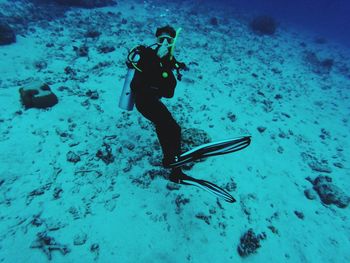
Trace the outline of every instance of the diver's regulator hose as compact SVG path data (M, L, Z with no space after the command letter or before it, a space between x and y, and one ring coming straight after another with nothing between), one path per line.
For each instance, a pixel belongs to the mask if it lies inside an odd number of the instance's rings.
M127 65L129 69L132 68L133 68L139 71L140 72L142 72L143 71L136 66L138 65L136 65L140 58L140 55L139 46L135 46L137 47L132 48L128 54L127 59Z

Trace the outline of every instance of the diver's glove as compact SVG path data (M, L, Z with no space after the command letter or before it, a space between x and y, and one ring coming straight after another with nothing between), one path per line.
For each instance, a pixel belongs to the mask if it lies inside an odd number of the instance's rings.
M177 80L181 81L182 79L182 73L181 75L180 70L183 70L188 71L189 69L186 65L185 63L181 62L176 62L175 67L177 74Z
M177 68L183 70L188 71L189 69L185 63L181 62L177 62Z

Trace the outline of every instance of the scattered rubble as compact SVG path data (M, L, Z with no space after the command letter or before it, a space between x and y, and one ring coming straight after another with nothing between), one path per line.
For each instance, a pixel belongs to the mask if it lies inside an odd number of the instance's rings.
M305 152L301 153L301 154L303 161L303 162L307 163L310 168L314 171L316 172L327 173L332 173L332 170L329 165L327 160L324 159L320 160L315 157L315 156Z
M56 241L53 237L48 236L47 232L39 232L37 235L37 240L33 241L30 247L33 248L37 248L42 250L47 256L50 261L52 258L52 251L54 250L58 250L64 255L65 255L70 252L70 250L67 245L63 245L57 242Z
M74 164L80 161L81 160L80 156L73 152L74 151L69 151L67 154L67 161L74 163Z
M79 246L85 244L87 240L87 234L85 233L78 233L80 234L76 234L74 237L74 245Z
M264 233L257 235L254 233L252 229L249 229L240 239L240 243L237 249L240 256L243 257L249 256L249 255L257 252L258 248L260 248L261 247L260 242L260 240L264 240L266 238L266 234Z
M106 143L103 143L103 148L97 151L96 156L97 158L101 160L107 165L113 163L115 159L114 155L112 153L112 149L110 145Z

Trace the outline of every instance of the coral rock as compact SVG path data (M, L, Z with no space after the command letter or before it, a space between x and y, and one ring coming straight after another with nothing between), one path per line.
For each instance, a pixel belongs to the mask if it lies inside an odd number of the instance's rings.
M350 197L345 194L341 189L332 183L332 179L330 177L326 176L318 176L314 181L314 189L319 195L323 203L328 205L333 204L340 208L345 208L349 205L350 201Z
M28 83L23 87L19 89L22 104L23 104L26 109L31 108L45 108L52 107L58 103L58 99L56 95L52 92L50 88L47 84L37 80Z
M260 248L260 240L265 239L265 237L266 237L264 233L262 234L256 235L251 228L240 238L240 243L238 247L238 252L241 257L245 257L253 253L256 253L257 249Z
M209 143L211 140L210 136L203 130L194 128L188 128L190 129L185 129L182 133L182 148L183 152L187 151L197 146L199 146L206 143Z

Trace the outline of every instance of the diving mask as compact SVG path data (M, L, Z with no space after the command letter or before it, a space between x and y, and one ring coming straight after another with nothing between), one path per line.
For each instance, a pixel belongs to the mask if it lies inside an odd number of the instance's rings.
M168 35L162 35L157 37L157 45L159 46L157 50L157 53L158 57L162 58L169 54L171 50L170 49L174 44L174 38L173 38Z
M157 38L157 44L160 45L167 45L169 47L173 45L174 43L174 38L167 35L162 35L158 37Z
M158 28L156 33L158 49L157 54L161 58L168 54L170 54L170 60L174 59L173 58L175 45L179 34L182 29L180 27L176 32L171 26L167 26L162 28Z

